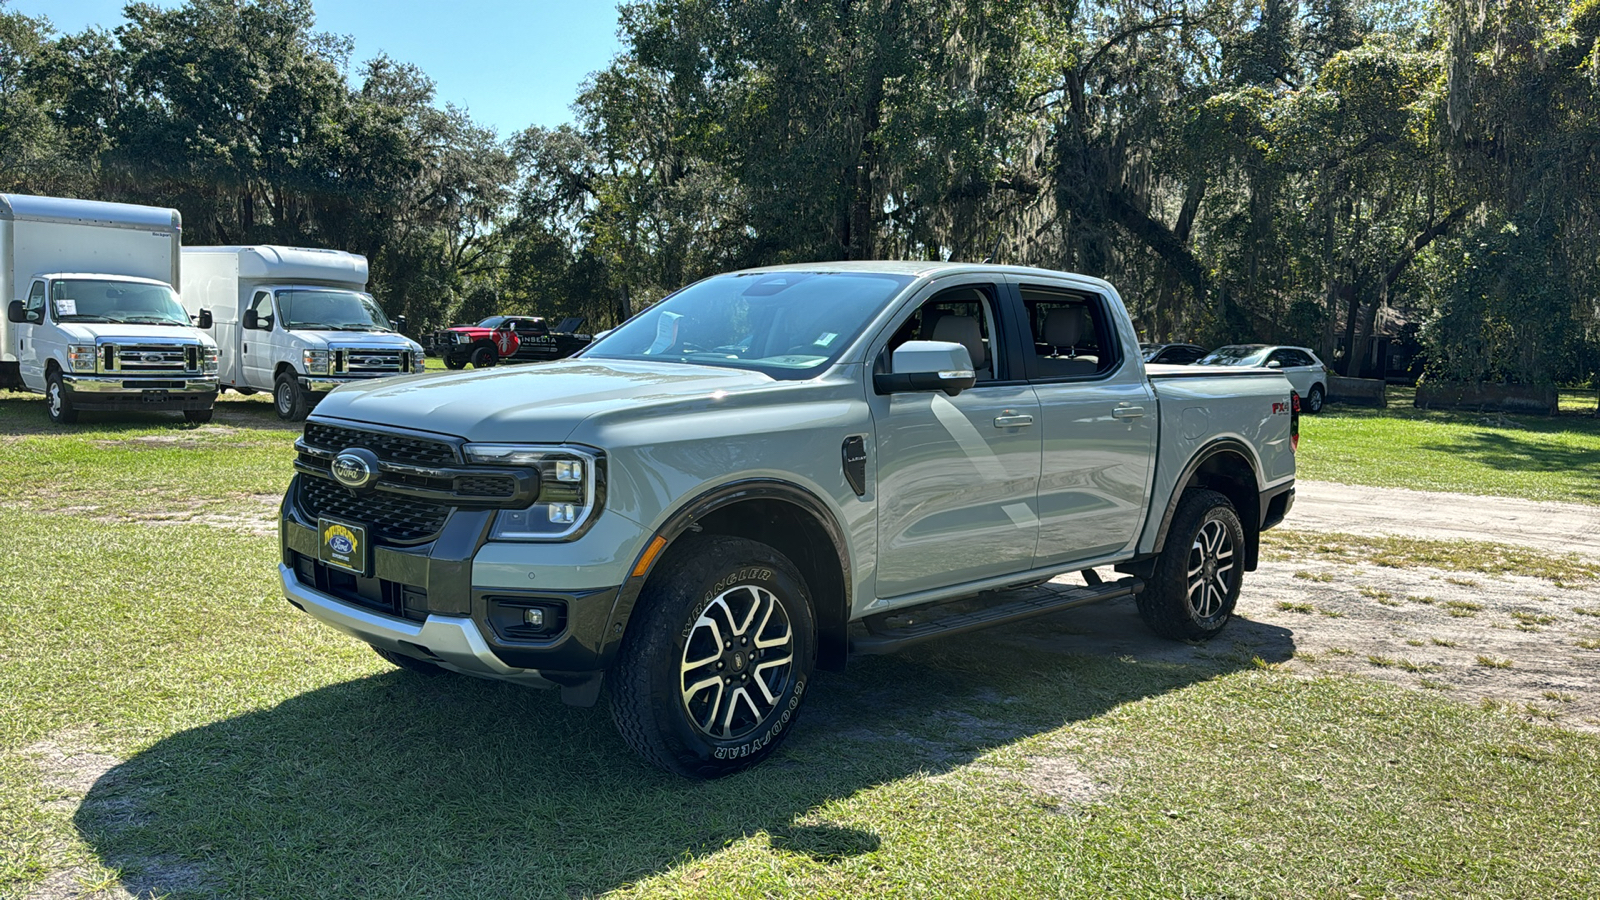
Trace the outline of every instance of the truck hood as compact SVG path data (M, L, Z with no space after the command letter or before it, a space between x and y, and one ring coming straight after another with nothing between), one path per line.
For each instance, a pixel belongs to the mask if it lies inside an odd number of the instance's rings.
M405 349L421 349L420 345L405 336L390 332L369 332L302 330L297 329L287 333L313 347L335 348L351 346Z
M69 341L87 343L98 341L122 344L143 343L191 343L197 341L203 345L215 347L215 342L201 331L191 327L104 323L62 323L59 327L61 332Z
M314 419L334 418L427 431L490 442L558 443L569 439L576 427L591 415L620 407L680 402L691 406L718 392L730 393L773 386L779 382L759 372L682 364L593 359L578 359L452 374L421 374L347 385L334 390L315 408Z

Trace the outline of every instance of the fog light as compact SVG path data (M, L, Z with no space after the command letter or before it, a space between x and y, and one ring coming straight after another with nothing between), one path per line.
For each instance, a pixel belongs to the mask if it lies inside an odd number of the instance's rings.
M545 621L545 611L541 608L529 608L524 611L524 623L535 628L540 628L544 627Z
M557 503L549 505L549 521L558 524L571 524L575 522L577 517L577 506L569 503Z

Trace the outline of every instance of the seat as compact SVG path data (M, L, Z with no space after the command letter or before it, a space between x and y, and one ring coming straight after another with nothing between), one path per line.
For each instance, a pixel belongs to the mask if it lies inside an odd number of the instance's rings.
M948 314L938 318L933 329L932 340L959 343L966 347L979 380L989 377L988 368L988 354L977 319L971 316L953 315Z
M1057 307L1048 311L1043 322L1043 340L1052 350L1050 368L1053 373L1064 375L1093 375L1098 369L1098 357L1077 357L1077 346L1089 324L1086 312L1082 307ZM1066 356L1061 356L1063 348L1067 351Z

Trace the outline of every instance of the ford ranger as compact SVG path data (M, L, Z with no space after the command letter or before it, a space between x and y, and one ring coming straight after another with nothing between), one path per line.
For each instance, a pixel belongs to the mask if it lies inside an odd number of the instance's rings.
M724 274L688 286L615 329L571 359L531 367L407 376L333 390L307 421L282 509L280 578L290 604L369 644L394 665L420 672L450 671L559 689L568 703L595 704L604 680L614 721L631 747L665 769L698 778L729 774L769 756L794 726L814 670L841 668L849 657L1131 595L1149 628L1172 639L1208 639L1227 624L1263 531L1281 521L1292 505L1297 419L1288 381L1277 371L1144 366L1133 326L1115 289L1101 279L1025 267L884 261L778 267ZM1081 585L1050 581L1062 573L1082 573Z

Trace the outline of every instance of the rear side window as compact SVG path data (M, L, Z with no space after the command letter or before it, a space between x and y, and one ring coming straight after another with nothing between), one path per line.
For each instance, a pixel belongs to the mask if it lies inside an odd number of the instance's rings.
M1027 315L1033 350L1027 357L1028 375L1033 379L1090 378L1106 374L1116 369L1120 362L1120 352L1102 299L1098 296L1036 287L1022 286L1021 296Z

